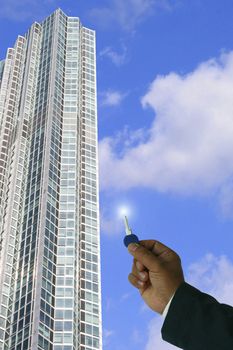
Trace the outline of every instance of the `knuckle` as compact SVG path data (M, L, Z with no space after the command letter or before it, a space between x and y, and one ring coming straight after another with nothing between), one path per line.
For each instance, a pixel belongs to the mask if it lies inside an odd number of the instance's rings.
M128 275L128 279L132 284L135 280L135 277L133 273L131 273Z
M181 259L179 255L175 252L174 253L174 258L175 258L177 262L181 263Z
M151 256L151 252L148 250L142 247L141 247L140 251L140 255L144 258L146 258L150 256Z
M132 278L132 274L130 273L128 276L128 279L131 283Z

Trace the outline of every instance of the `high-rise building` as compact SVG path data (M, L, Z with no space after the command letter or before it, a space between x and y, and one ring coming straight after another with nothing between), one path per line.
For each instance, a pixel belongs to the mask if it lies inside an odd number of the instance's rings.
M100 248L99 233L98 164L97 151L97 129L95 32L82 26L79 18L66 16L59 8L41 23L34 23L25 36L19 36L13 48L8 49L5 60L0 62L0 349L19 350L81 350L102 349L101 332Z

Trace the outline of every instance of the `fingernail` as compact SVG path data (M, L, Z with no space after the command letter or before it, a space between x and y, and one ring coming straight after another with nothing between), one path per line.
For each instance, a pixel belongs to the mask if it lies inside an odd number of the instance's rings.
M140 278L145 279L146 278L146 274L142 272L139 273Z
M139 280L137 282L139 286L143 287L144 286L144 282Z
M137 251L136 250L139 246L139 244L135 243L130 243L128 247L128 250L131 252Z

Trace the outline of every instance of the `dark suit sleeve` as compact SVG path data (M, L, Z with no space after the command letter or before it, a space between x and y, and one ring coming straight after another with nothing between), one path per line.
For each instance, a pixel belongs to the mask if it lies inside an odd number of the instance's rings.
M233 350L233 307L225 304L221 304L211 296L202 292L186 283L183 283L176 292L170 306L162 328L162 338L166 341L184 350Z

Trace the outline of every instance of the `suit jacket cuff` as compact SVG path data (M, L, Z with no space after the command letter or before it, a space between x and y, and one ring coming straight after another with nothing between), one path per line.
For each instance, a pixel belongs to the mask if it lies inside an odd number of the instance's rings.
M192 303L192 299L194 300L197 296L201 292L187 283L183 282L176 291L174 296L172 300L167 314L163 324L161 332L162 332L162 338L166 341L177 346L181 345L178 339L184 340L187 330L185 326L189 324L190 312L190 301Z

